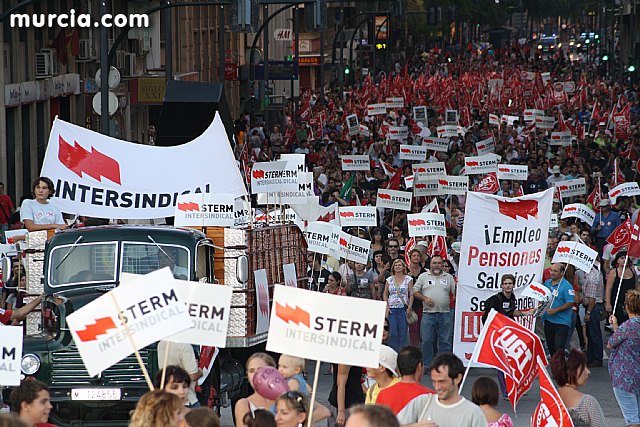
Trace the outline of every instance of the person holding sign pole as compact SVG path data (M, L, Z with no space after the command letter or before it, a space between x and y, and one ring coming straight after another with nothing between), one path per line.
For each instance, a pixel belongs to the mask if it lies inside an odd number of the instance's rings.
M572 286L564 277L564 265L561 263L555 263L549 268L550 279L544 282L544 286L551 290L553 297L551 306L542 317L544 328L545 339L550 354L554 355L558 349L564 348L572 322L572 310L575 292Z
M413 279L407 274L408 270L406 264L402 259L398 258L393 261L391 270L393 274L386 281L383 293L383 299L387 304L387 309L386 316L388 317L390 325L390 347L397 351L408 342L408 324L406 316L410 312L413 302L414 297L413 290Z
M635 289L640 290L637 278L635 273L629 264L626 251L619 251L615 256L612 264L612 268L608 276L605 291L605 310L609 315L613 314L620 325L630 318L624 310L627 291ZM614 311L613 307L618 300Z

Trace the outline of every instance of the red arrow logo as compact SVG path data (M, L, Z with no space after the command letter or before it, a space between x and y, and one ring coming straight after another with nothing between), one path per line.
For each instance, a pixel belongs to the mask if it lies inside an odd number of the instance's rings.
M262 179L265 177L265 173L263 170L259 170L259 169L257 170L253 170L252 173L254 179Z
M559 191L564 191L568 190L568 186L564 185L559 185L561 186L558 186Z
M501 172L508 173L511 171L509 170L511 169L507 168L500 167L499 170Z
M440 179L439 182L439 184L443 186L447 186L448 185L448 181L446 180L444 180Z
M339 239L339 244L344 247L347 247L348 244L346 239L342 238Z
M568 212L577 211L577 208L575 207L568 207L564 209L566 210L564 211Z
M616 190L610 194L610 197L613 198L617 197L621 192L621 190Z
M391 196L389 194L383 193L379 193L378 196L379 198L387 200L391 200Z
M478 150L485 149L486 147L486 145L479 145L478 148Z
M409 225L414 226L426 225L425 221L422 219L418 219L414 220L408 220L409 224Z
M426 189L427 187L427 185L426 184L416 183L415 186L416 189Z
M98 335L102 335L106 333L109 329L113 329L117 327L113 321L111 317L104 317L104 318L95 319L95 323L86 325L84 330L76 331L76 333L82 342L95 341Z
M61 135L59 137L59 146L58 159L63 165L80 177L83 173L101 182L101 177L106 178L115 183L121 184L119 163L114 159L102 153L92 146L89 152L74 140L75 145L71 145L64 140Z
M537 292L542 294L546 294L545 290L537 286L532 284L531 286L530 284L530 289Z
M342 159L343 163L348 164L353 164L354 162L354 160L352 159L343 159L343 161Z
M298 325L303 324L309 327L310 325L310 314L306 311L296 306L291 307L287 303L283 306L276 302L276 308L275 306L276 316L285 322L290 323L288 322L294 323Z
M343 217L354 217L354 212L340 212L340 216Z
M402 148L401 151L401 152L406 153L411 153L411 150L406 148Z
M415 171L416 172L420 172L425 173L426 171L426 169L421 167L420 168L416 168Z
M558 253L570 253L570 248L568 247L558 247L557 250Z
M191 202L188 202L184 203L178 203L178 210L188 212L193 211L199 211L200 209L199 205L197 203Z
M473 166L479 166L479 163L476 161L467 161L466 164L466 166L470 167Z
M537 218L538 212L538 202L535 200L521 200L512 202L504 200L506 201L497 201L498 205L498 209L500 213L509 217L515 220L517 220L518 215L524 219L527 219L529 215Z

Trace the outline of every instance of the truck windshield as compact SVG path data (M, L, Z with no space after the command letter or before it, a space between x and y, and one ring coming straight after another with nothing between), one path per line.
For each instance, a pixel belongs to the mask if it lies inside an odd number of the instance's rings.
M54 287L85 283L97 283L114 282L116 273L116 262L117 242L101 242L99 243L86 243L63 245L56 247L52 250L49 265L48 282L50 286Z
M189 251L184 247L176 245L158 244L142 242L123 242L122 249L121 272L142 275L168 266L176 279L189 280Z

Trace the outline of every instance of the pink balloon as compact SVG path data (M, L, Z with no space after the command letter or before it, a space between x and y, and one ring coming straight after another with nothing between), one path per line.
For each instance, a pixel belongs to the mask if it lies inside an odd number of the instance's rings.
M255 391L263 397L270 400L275 400L283 393L289 391L288 383L277 369L273 367L261 367L256 370L253 379L253 387Z

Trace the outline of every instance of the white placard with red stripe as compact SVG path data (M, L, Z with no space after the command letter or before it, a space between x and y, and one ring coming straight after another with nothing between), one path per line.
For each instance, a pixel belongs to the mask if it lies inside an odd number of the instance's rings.
M341 166L343 171L366 171L371 169L370 159L369 155L342 155L341 158Z
M406 126L390 126L387 134L387 138L391 141L403 141L407 139L408 137L408 127Z
M288 161L275 161L273 162L258 162L253 164L251 175L251 190L252 194L269 193L283 191L294 191L298 188L299 176L300 171L292 163L290 166Z
M179 195L177 199L174 223L175 226L213 226L230 227L234 225L234 216L235 200L233 194L216 193L218 194L190 193L188 194Z
M431 179L421 180L416 180L413 185L414 193L415 197L430 196L435 196L439 194L439 187L438 178L432 177Z
M438 137L443 138L448 138L456 136L458 136L458 126L454 125L443 125L445 126L441 126L437 127L437 131Z
M308 246L308 251L329 255L333 251L337 250L335 239L332 239L332 233L334 232L335 226L332 224L326 222L316 221L308 222L307 230L304 232Z
M417 214L408 214L407 217L409 237L434 236L434 235L441 236L446 236L446 222L443 214L435 213L421 213Z
M549 145L556 146L571 146L571 133L568 131L563 131L561 132L552 132L549 142Z
M573 217L577 218L591 226L595 219L595 213L592 209L587 206L583 204L577 203L569 204L564 206L561 216L561 220L562 219Z
M446 170L444 162L429 162L431 163L412 164L412 171L416 178L416 180L420 180L423 181L431 177L443 176L446 175Z
M23 326L4 326L0 323L0 335L2 335L2 340L0 356L0 383L6 386L19 386L21 381L22 372L21 371L21 361L23 354L23 334L24 336ZM0 313L4 313L4 309L0 309Z
M597 252L586 245L578 242L568 241L564 241L559 243L553 256L552 263L568 263L585 272L589 273L597 257Z
M640 188L637 182L629 182L620 184L609 191L609 197L612 204L616 203L618 197L628 197L638 195L640 195Z
M492 125L500 125L500 119L498 115L494 114L489 114L489 124Z
M387 113L386 107L387 108L385 103L378 103L376 104L369 104L367 107L367 116L383 115Z
M497 177L501 180L513 180L526 181L528 178L528 165L518 165L502 164L498 164L498 170Z
M359 134L366 138L370 137L371 132L367 125L364 124L360 124L359 129Z
M444 176L438 178L438 195L464 195L467 193L469 185L469 176Z
M338 208L340 223L341 227L358 226L363 226L365 227L377 225L377 211L376 207L370 206L342 206Z
M365 367L378 367L386 305L384 302L357 298L347 298L340 296L277 285L274 289L270 325L266 347L268 351L276 352L309 359L348 365L357 359L359 365Z
M411 210L412 192L399 191L395 190L382 189L378 189L376 207L395 209L409 211Z
M401 160L420 161L425 162L427 155L427 147L419 145L408 145L402 144L400 146L399 157Z
M536 116L535 120L536 128L543 129L553 129L555 125L555 119L554 117L544 116Z
M404 98L402 97L388 97L390 98L386 98L385 103L387 109L396 109L403 108L404 106Z
M493 172L497 172L498 157L494 154L490 153L482 156L465 157L465 175L484 174Z
M558 189L562 198L566 198L586 194L586 183L584 178L577 178L577 179L561 181L555 182L554 184Z
M483 308L481 303L500 290L501 276L508 273L515 275L515 295L518 299L520 311L538 306L534 300L521 299L522 289L534 281L541 282L548 237L549 221L552 205L553 189L541 192L516 198L508 198L473 192L467 193L465 218L482 218L482 226L463 228L455 312L454 351L466 364L470 359L475 345L481 333ZM528 330L533 330L534 323L531 317L518 318Z
M495 143L493 137L490 137L476 143L476 148L479 156L495 152Z
M404 177L405 189L408 189L413 187L414 176L412 175Z
M524 80L528 80L530 81L535 79L535 72L526 71L522 71L521 74L521 78Z
M343 257L348 260L364 264L366 265L369 260L371 241L364 239L342 232L341 232L339 240L339 248L344 255Z
M428 148L426 149L441 152L447 152L449 148L449 140L446 138L428 137L423 139L423 145Z
M537 117L541 117L545 115L545 113L543 110L533 109L525 109L523 115L525 123L526 122L534 122L536 118Z

